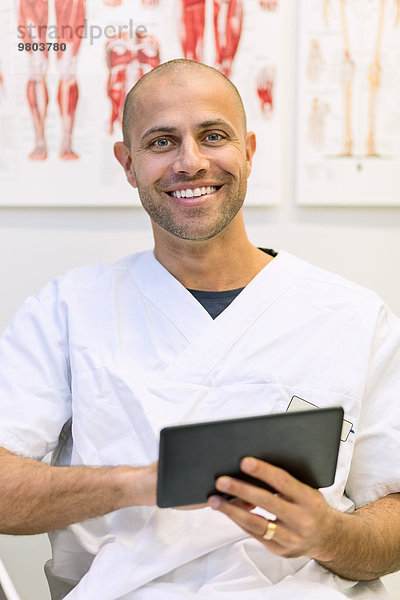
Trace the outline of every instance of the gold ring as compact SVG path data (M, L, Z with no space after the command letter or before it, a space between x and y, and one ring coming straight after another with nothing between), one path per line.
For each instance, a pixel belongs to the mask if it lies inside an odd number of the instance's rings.
M271 541L275 535L277 526L275 522L271 521L269 521L266 529L262 538L268 541Z

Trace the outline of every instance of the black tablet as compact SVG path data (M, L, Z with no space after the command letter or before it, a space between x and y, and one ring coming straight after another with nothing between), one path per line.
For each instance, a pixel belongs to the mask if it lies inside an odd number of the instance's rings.
M158 474L157 505L162 508L204 503L211 494L230 495L222 494L215 489L215 479L222 475L230 475L268 489L268 485L243 473L240 469L240 460L246 456L253 456L285 469L299 480L315 488L327 487L333 484L335 475L343 418L343 410L340 406L331 408L283 413L168 427L161 430L160 439Z

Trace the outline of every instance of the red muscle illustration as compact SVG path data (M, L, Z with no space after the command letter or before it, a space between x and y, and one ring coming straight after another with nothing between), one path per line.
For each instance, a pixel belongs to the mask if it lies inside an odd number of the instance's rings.
M261 110L264 116L270 116L274 109L274 94L275 76L276 70L274 66L269 66L263 68L259 73L257 80L257 94L259 98Z
M206 0L181 0L182 16L181 29L181 42L183 51L185 58L199 62L203 62L203 49L205 21L205 10Z
M56 54L57 62L60 78L57 95L62 124L62 137L59 157L66 160L72 160L79 157L72 149L72 134L78 98L78 86L76 78L76 63L81 40L85 16L85 0L55 0L55 10L57 29L57 38L55 42L59 45ZM48 11L48 0L19 0L18 13L18 22L19 30L22 40L26 44L44 44L45 49L41 51L34 51L31 47L28 51L29 65L27 89L27 97L33 123L35 139L35 147L28 157L33 160L43 160L47 158L47 147L45 135L45 126L48 102L49 101L46 77L48 65L49 53L47 45ZM65 50L60 49L65 46Z
M215 65L225 76L230 77L232 65L239 43L242 29L243 13L242 0L213 0L213 23L216 54ZM182 14L180 28L182 49L185 58L201 62L204 58L204 41L206 0L181 0Z
M216 68L220 70L226 77L230 77L233 61L238 47L242 29L243 15L242 0L213 0L214 6L214 29L216 49Z
M134 39L129 38L127 32L123 31L106 42L106 60L109 73L107 84L107 94L111 102L111 114L109 124L109 134L113 132L114 124L116 120L122 125L122 117L123 107L126 95L130 88L145 74L160 64L160 55L158 42L154 36L137 32Z

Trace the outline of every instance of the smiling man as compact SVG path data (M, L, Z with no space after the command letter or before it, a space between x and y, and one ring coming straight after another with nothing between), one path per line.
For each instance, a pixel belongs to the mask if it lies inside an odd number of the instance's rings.
M249 241L245 231L241 209L246 195L247 182L256 145L255 134L247 131L245 114L241 98L232 83L217 71L194 62L182 60L164 64L162 69L152 71L152 78L143 77L126 98L123 126L124 142L115 143L115 155L124 168L129 183L138 189L143 206L151 218L155 242L155 255L168 270L186 287L196 286L200 289L216 291L244 287L273 257L254 247Z
M244 112L239 96L235 94L226 94L227 83L213 74L206 73L194 63L193 73L179 84L171 86L171 79L161 74L158 78L156 95L149 95L148 87L155 84L144 81L138 91L127 100L127 106L131 106L124 123L124 143L117 143L115 149L117 158L126 166L128 148L132 148L132 171L127 171L128 181L138 189L144 207L157 227L157 237L163 230L182 239L203 241L213 238L229 225L241 208L246 193L247 181L255 148L255 135L246 132ZM221 97L227 96L223 119L221 115ZM149 114L154 115L155 125L149 126Z
M254 132L247 132L244 109L236 88L215 69L183 59L167 62L143 77L129 93L124 108L123 141L115 144L115 154L150 217L154 235L154 250L131 255L114 264L77 268L55 280L26 301L0 340L0 532L11 535L49 532L54 554L46 569L53 600L191 600L195 598L240 600L342 600L346 598L382 600L387 597L379 577L400 567L400 406L400 322L374 293L283 252L256 248L247 238L241 210L256 144ZM278 493L225 476L217 478L216 489L238 497L234 502L212 495L207 505L183 510L156 508L157 465L159 432L163 426L287 411L294 396L300 408L343 406L347 427L343 428L335 485L315 491L275 466L248 457L241 462L242 471L273 487ZM53 449L53 465L42 464L39 459Z

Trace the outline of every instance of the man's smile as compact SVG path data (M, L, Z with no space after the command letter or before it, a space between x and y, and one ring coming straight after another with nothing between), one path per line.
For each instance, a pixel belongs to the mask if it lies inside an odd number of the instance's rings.
M170 195L176 198L187 198L198 197L211 194L218 190L222 186L201 186L203 187L189 188L177 189L173 191L167 192Z
M224 186L220 185L221 186L205 186L193 188L176 189L176 190L170 192L166 192L173 202L182 206L198 206L204 204L218 193L218 191Z

